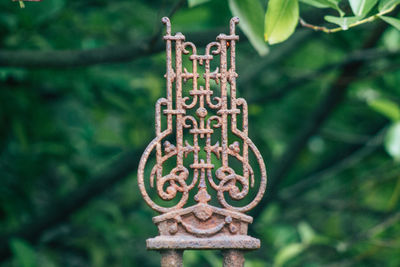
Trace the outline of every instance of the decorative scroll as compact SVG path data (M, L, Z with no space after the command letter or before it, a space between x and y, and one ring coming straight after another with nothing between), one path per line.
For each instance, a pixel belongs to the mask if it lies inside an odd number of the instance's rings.
M221 208L242 213L249 211L262 199L266 186L266 170L261 154L248 136L248 108L245 99L236 97L236 82L235 49L239 36L235 34L235 26L240 21L237 17L230 19L230 35L222 34L218 35L215 42L211 42L206 46L204 55L198 53L195 44L186 41L184 34L178 33L172 36L170 21L165 17L161 20L166 26L166 34L164 38L166 45L166 97L157 101L155 111L155 121L156 136L146 149L139 164L138 180L141 193L149 206L160 213L166 213L184 208L189 199L189 191L198 189L193 199L203 208L193 210L201 221L208 219L212 213L207 203L211 200L208 190L215 190ZM181 223L186 230L201 235L216 233L226 225L231 225L231 232L236 231L229 216L219 224L210 229L199 230L184 222L177 216L173 223ZM163 207L155 203L146 191L145 180L156 190L160 198L166 201L181 197L174 207ZM256 179L259 187L254 199L248 204L241 207L233 206L229 200L243 200L255 184ZM156 161L149 175L145 177L145 168L151 153L155 151ZM251 150L257 160L255 167L259 168L260 177L256 177L248 158ZM164 173L165 163L176 159L175 167L169 173ZM192 62L192 71L188 70L181 65L184 55ZM230 164L233 157L242 166L239 174ZM189 97L183 95L184 85L191 79L192 88L187 88ZM220 65L211 71L211 62L218 57ZM219 86L218 94L210 88L212 80ZM184 160L190 155L193 160L190 164L184 164ZM230 133L235 135L239 141L229 140ZM213 165L213 157L220 161L220 166ZM205 68L202 75L197 71L201 67ZM212 142L217 134L220 141ZM175 54L175 63L171 61ZM200 147L200 141L206 144Z

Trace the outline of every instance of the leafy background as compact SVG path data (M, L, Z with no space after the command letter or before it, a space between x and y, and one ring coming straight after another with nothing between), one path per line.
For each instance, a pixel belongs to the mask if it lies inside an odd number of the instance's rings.
M154 104L165 91L165 65L160 18L168 14L172 17L173 31L180 31L201 47L212 41L219 32L227 32L229 19L234 15L240 16L241 40L237 48L238 91L249 103L250 136L260 149L267 165L269 184L263 203L250 213L255 219L250 233L261 239L262 249L246 254L246 266L400 266L400 260L400 73L400 39L397 0L342 1L334 0L251 0L127 1L85 0L79 1L45 0L41 2L25 2L25 8L20 8L18 2L4 1L0 3L0 246L1 266L159 266L160 255L145 250L145 239L158 234L150 218L155 215L142 200L136 184L136 171L139 158L145 146L153 138ZM184 256L186 266L221 266L221 256L215 251L187 251Z

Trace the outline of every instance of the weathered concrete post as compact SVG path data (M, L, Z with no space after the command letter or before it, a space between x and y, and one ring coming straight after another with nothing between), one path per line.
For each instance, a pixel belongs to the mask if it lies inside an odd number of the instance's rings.
M222 34L218 35L215 42L209 43L205 49L205 54L198 54L195 44L186 41L182 32L172 35L170 21L165 17L161 20L166 26L166 34L164 38L166 45L166 97L158 99L155 109L155 124L156 136L145 150L140 162L138 172L138 184L144 199L149 206L161 214L152 219L159 229L159 236L147 240L147 248L160 251L162 256L161 266L182 266L182 256L185 249L221 249L224 256L224 266L237 267L245 265L243 251L258 249L261 241L247 235L247 229L253 218L244 214L258 204L266 190L266 170L261 154L248 136L248 112L246 100L236 97L236 84L235 49L239 36L235 34L235 27L239 20L236 16L230 20L230 35ZM192 64L190 72L181 65L185 56ZM212 61L219 58L218 67L211 71ZM189 80L192 87L184 92L183 87ZM256 157L253 165L249 160L249 152ZM155 162L148 160L152 153L155 154ZM198 73L198 66L204 67L204 72ZM211 90L219 84L219 92ZM152 165L145 173L146 164ZM174 54L175 62L171 62Z

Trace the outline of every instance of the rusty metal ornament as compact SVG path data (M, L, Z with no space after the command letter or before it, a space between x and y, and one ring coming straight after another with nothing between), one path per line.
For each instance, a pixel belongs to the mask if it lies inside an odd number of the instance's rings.
M236 82L235 49L239 36L235 34L235 26L240 22L236 16L230 20L230 35L219 34L214 42L209 43L205 49L205 54L198 54L195 44L186 41L182 32L172 35L170 20L165 16L162 20L166 27L166 34L163 39L166 43L166 97L158 99L155 109L155 124L156 136L146 148L139 163L138 182L141 193L148 206L162 214L153 218L153 222L157 225L160 235L147 240L147 249L161 250L163 257L162 266L169 266L168 262L180 262L184 249L219 249L224 251L224 262L233 262L242 267L244 260L241 251L260 248L260 241L247 235L248 224L252 222L252 218L244 213L257 205L265 192L267 180L265 167L261 154L248 136L248 108L245 99L236 97ZM249 152L255 156L258 172L254 171L249 159ZM185 56L191 64L191 72L182 66ZM212 71L212 62L219 58L218 66ZM184 92L183 87L191 81L191 88ZM241 201L253 197L249 202L241 206ZM152 165L149 173L145 171L146 165ZM155 153L155 162L148 158ZM173 48L175 48L175 62L173 63ZM203 72L198 71L199 66L204 67ZM249 194L251 190L255 190L254 194Z

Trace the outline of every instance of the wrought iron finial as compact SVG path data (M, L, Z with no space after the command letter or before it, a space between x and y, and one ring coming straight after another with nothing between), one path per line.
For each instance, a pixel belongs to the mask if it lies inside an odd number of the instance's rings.
M235 254L225 257L226 261L232 256L242 255L239 250L257 249L260 245L260 241L247 235L247 225L252 222L252 218L244 213L250 210L260 202L266 188L266 170L261 154L248 136L248 108L245 99L237 98L236 83L237 74L235 65L236 43L239 39L234 30L239 21L237 17L230 19L230 35L220 34L215 41L206 45L205 54L198 54L195 44L185 41L185 36L181 33L172 34L170 20L165 17L161 20L166 26L166 34L163 38L166 43L166 97L158 99L155 109L155 126L156 136L146 149L139 163L138 176L139 187L144 199L149 206L161 214L152 219L158 227L160 236L146 240L148 248L162 250L209 249L233 250ZM191 64L191 71L182 65L185 56ZM151 154L155 154L155 162L150 160ZM249 157L254 154L254 163ZM216 66L212 63L219 59ZM171 62L174 54L175 63Z

